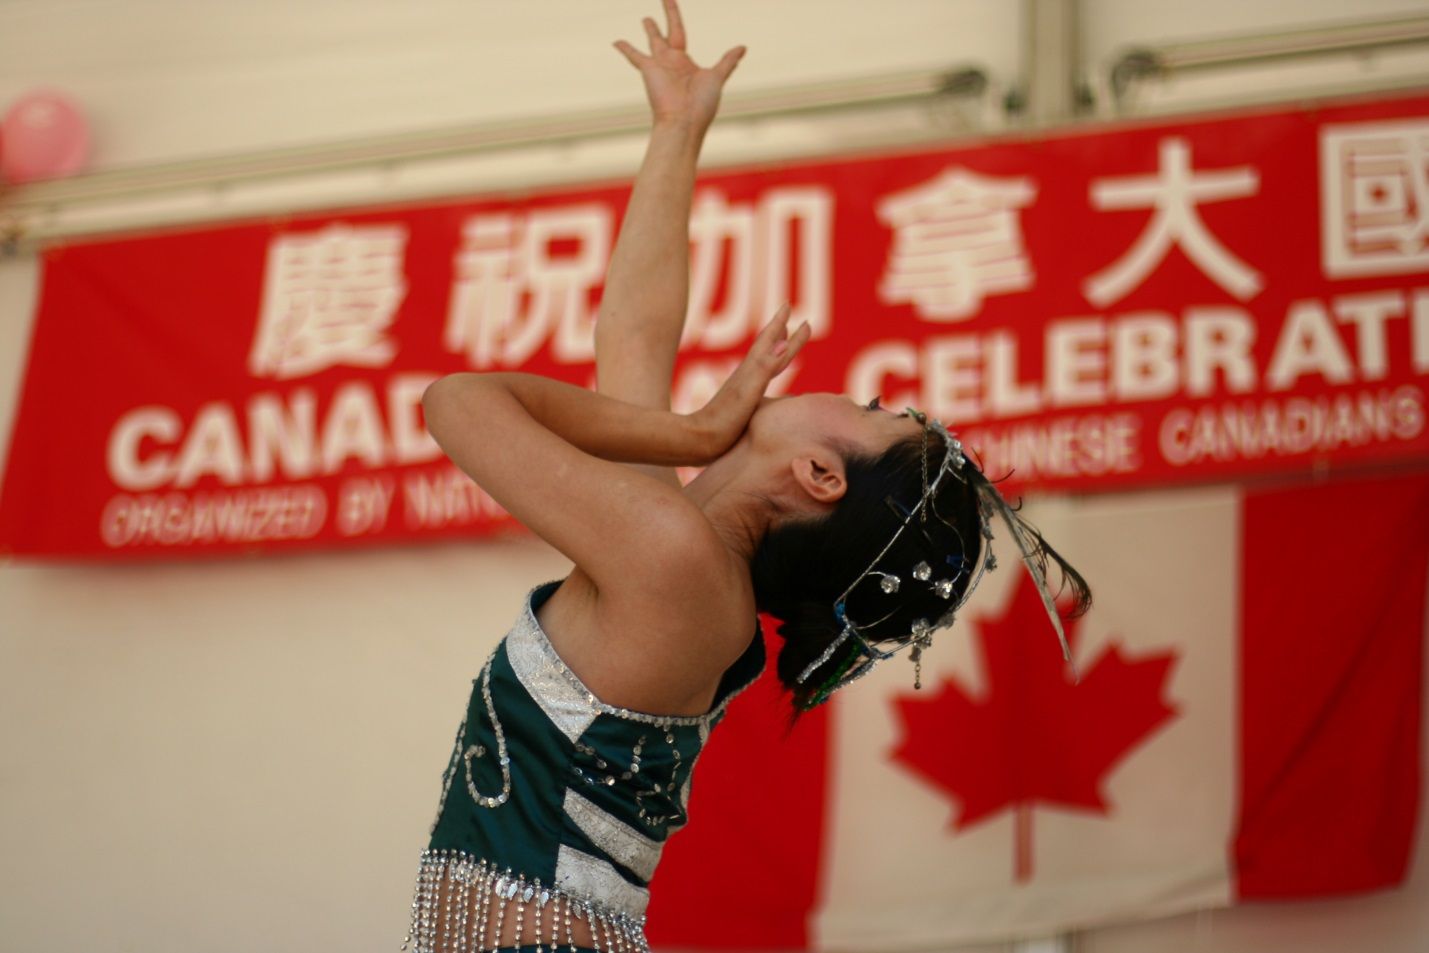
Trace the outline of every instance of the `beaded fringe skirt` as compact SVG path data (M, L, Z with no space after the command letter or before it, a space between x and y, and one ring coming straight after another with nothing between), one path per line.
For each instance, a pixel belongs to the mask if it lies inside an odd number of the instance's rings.
M601 953L650 953L643 929L645 920L604 907L594 899L569 894L558 887L528 880L459 850L425 850L421 857L409 931L401 947L404 953L411 947L413 953L480 953L513 947L560 953L581 953L589 948ZM505 947L487 945L487 937L502 938L507 908L516 903L514 915L516 927L513 941ZM590 947L575 945L573 923L577 921L588 923L592 942ZM522 937L522 925L529 919L528 910L534 911L534 936Z

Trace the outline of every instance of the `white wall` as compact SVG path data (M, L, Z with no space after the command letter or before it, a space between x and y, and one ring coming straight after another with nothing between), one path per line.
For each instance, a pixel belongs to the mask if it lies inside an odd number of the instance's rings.
M301 4L276 0L5 0L0 12L0 103L35 84L55 84L69 90L91 108L98 144L98 168L517 117L644 102L638 79L611 44L615 39L642 40L641 15L660 15L654 0L543 0L527 3L492 0L305 0ZM684 8L696 56L712 57L741 42L750 48L738 80L747 89L976 61L1003 75L1018 68L1017 4L1001 0L903 0L877 13L861 0L693 1Z
M1139 83L1119 105L1110 90L1109 73L1114 64L1129 50L1248 35L1295 31L1425 15L1429 8L1423 0L1250 0L1197 0L1193 3L1175 3L1168 0L1082 0L1081 38L1086 77L1098 96L1097 114L1112 115L1120 108L1135 113L1161 112L1218 107L1262 95L1267 91L1290 91L1302 97L1359 91L1389 85L1424 85L1429 82L1429 49L1420 44L1261 62L1233 69L1174 71L1167 77Z
M118 567L11 565L0 568L0 949L176 951L394 949L403 932L413 873L467 685L530 584L560 574L563 561L536 542L521 539L352 553ZM6 0L0 3L0 105L32 86L51 84L75 94L92 112L99 168L639 101L638 83L607 42L638 35L638 17L658 6L652 0L504 2L481 0L406 3L371 0ZM747 89L913 68L982 63L999 82L1014 83L1020 68L1019 7L1010 0L897 0L686 0L696 51L708 55L740 41L752 47L738 79ZM1096 931L1079 938L1080 953L1251 953L1260 951L1418 953L1429 935L1429 845L1422 824L1415 876L1399 891L1333 902L1254 906ZM1088 58L1105 58L1121 44L1345 18L1345 4L1328 0L1088 1ZM8 438L33 306L36 269L27 259L0 263L0 438ZM1354 15L1429 11L1429 3L1359 0Z
M1424 0L1301 0L1198 0L1194 3L1177 3L1164 0L1083 0L1083 48L1089 62L1105 64L1121 49L1283 30L1291 31L1329 25L1372 20L1425 15L1429 10Z

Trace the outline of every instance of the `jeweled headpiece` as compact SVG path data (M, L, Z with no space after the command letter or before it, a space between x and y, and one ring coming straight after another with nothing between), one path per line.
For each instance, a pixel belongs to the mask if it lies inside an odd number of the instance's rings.
M910 510L889 497L888 504L903 519L889 541L834 602L833 612L841 627L839 634L795 679L801 686L842 650L846 656L801 707L805 712L827 700L834 692L869 673L875 664L908 648L915 667L915 688L921 688L921 656L930 645L933 631L950 626L984 574L998 565L991 549L993 516L999 516L1007 527L1038 590L1073 676L1077 676L1054 595L1047 584L1046 561L1049 556L1086 591L1079 577L1016 512L964 451L961 442L941 423L910 407L907 414L923 425L922 466L922 495ZM906 569L907 576L949 602L947 608L935 619L915 619L907 636L868 638L869 631L896 614L896 606L877 619L862 622L849 617L847 604L850 594L866 580L877 576L881 593L892 598L905 591L902 568L884 564L895 543L915 521L926 523L930 518L942 523L961 538L958 528L938 513L936 496L944 481L956 479L976 492L979 529L986 546L985 556L972 566L962 546L957 554L946 554L940 564L922 560ZM946 451L934 474L929 478L929 434L940 436ZM876 646L874 642L893 645L887 649Z

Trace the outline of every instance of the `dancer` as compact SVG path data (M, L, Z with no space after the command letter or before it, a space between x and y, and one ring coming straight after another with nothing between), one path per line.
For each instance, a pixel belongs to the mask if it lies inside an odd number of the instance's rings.
M652 112L653 129L610 264L596 328L597 393L523 373L455 374L434 383L423 400L429 428L448 456L520 521L575 562L567 578L538 587L477 678L443 780L438 815L420 865L409 943L419 952L508 948L641 951L648 886L665 839L684 824L694 762L729 701L761 672L765 659L755 611L780 619L777 671L796 712L807 711L893 653L909 648L915 663L991 563L992 517L1000 514L1043 590L1046 559L1060 563L1082 610L1089 599L1082 581L1006 504L946 428L916 411L896 413L827 393L767 400L763 391L806 344L808 327L787 331L787 305L760 331L742 362L708 405L688 416L670 412L670 383L686 306L688 221L697 157L724 85L745 51L736 46L709 69L695 66L675 0L665 0L666 30L647 18L648 51L615 44L643 79ZM682 488L672 466L706 467Z

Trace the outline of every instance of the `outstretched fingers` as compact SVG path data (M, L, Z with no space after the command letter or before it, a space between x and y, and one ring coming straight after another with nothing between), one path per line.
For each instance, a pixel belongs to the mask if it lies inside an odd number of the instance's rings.
M777 360L770 375L771 378L777 375L787 368L810 338L811 334L811 328L807 322L802 322L786 340L780 342L780 348L776 352Z
M648 41L648 51L622 40L614 46L642 76L647 97L655 120L674 120L691 123L702 129L708 126L717 113L722 88L743 57L746 48L737 46L727 51L719 61L710 67L702 67L691 58L686 49L687 34L676 0L663 0L666 17L665 33L653 17L642 17L641 22Z
M792 310L787 302L779 308L771 319L759 333L750 351L766 365L768 377L773 377L786 368L808 340L811 332L807 322L801 323L790 336L786 327Z
M778 308L775 313L758 334L754 343L754 349L771 351L775 350L779 342L783 341L787 332L787 324L791 311L790 304L786 303Z
M661 33L654 19L646 16L642 21L650 44L650 50L652 55L658 54L664 48L668 45L666 39Z
M686 36L681 14L676 0L664 0L664 5L667 21L668 45L674 49L679 50L684 50L686 45Z
M727 51L724 55L712 68L722 83L727 80L747 51L744 46L738 46Z
M649 60L648 56L642 53L630 43L624 40L620 40L613 43L614 48L623 55L632 66L639 69Z

